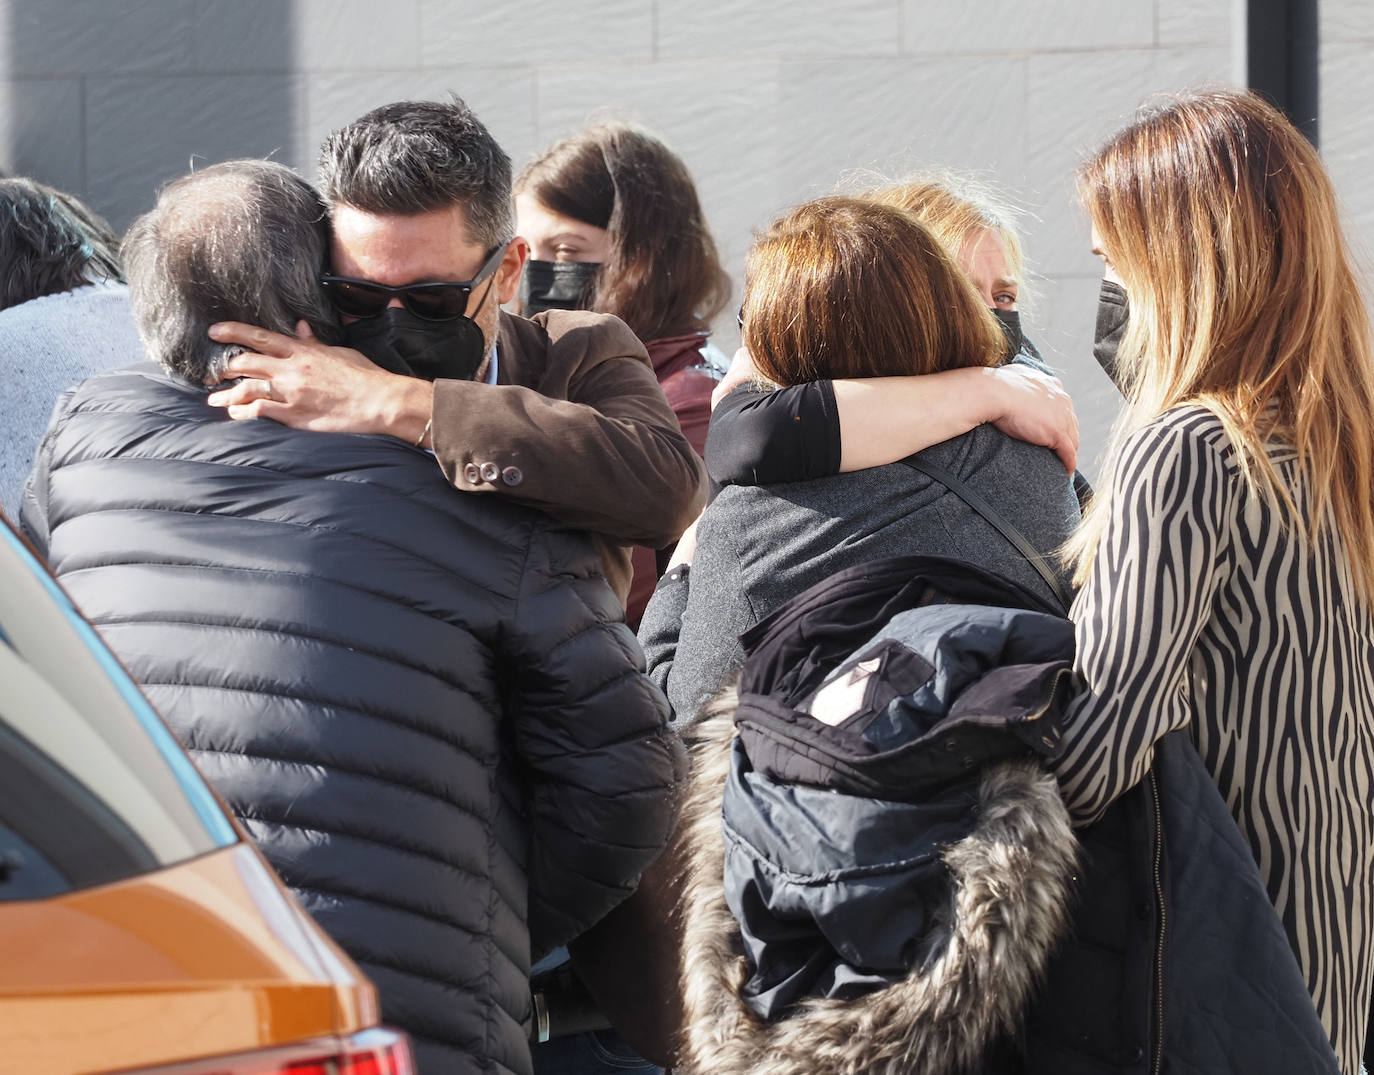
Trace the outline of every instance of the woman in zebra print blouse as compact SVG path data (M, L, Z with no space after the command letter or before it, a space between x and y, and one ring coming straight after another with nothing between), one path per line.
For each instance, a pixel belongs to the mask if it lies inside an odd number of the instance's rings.
M1374 507L1374 373L1368 318L1340 225L1334 193L1316 152L1280 114L1250 95L1224 91L1176 99L1145 115L1110 140L1080 173L1080 193L1093 222L1097 250L1127 292L1130 312L1117 363L1131 404L1116 431L1113 475L1074 542L1082 588L1074 609L1083 690L1073 703L1058 775L1072 812L1087 821L1142 778L1162 735L1186 726L1255 856L1344 1071L1358 1073L1374 972Z

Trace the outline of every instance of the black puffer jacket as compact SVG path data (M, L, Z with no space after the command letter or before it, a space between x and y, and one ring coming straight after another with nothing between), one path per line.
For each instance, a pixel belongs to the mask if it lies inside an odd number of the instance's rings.
M25 529L302 902L380 986L384 1019L414 1035L422 1073L527 1071L530 956L570 939L624 898L670 834L683 759L662 697L642 673L642 659L588 536L507 501L455 495L431 456L391 438L299 432L266 420L233 423L205 404L205 394L146 365L93 378L66 400L46 437L25 507Z
M1273 908L1251 852L1186 731L1175 731L1160 740L1146 779L1117 800L1098 822L1078 831L1082 848L1078 898L1071 933L1048 963L1041 994L1028 1012L1024 1046L1026 1075L1158 1075L1161 1071L1182 1075L1337 1075L1340 1069L1278 915Z

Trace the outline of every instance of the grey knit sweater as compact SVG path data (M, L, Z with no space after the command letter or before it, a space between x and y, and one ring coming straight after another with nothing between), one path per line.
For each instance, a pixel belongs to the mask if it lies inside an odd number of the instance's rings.
M901 463L811 481L759 487L731 486L722 491L700 520L696 554L689 574L671 573L662 580L646 610L639 634L652 678L665 691L680 720L691 716L733 670L741 657L738 636L789 599L842 568L885 557L922 553L965 559L1006 576L1054 600L1044 581L1008 541L944 487ZM981 426L966 435L929 449L920 457L957 475L1001 512L1041 552L1048 555L1070 535L1080 516L1069 476L1053 452L1009 438L990 426Z

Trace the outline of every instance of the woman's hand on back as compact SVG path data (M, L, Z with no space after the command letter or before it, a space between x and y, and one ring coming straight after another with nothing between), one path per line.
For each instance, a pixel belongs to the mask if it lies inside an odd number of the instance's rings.
M1079 439L1078 422L1071 398L1058 378L1023 364L1011 364L988 370L994 386L987 420L1008 435L1027 442L1045 446L1055 451L1070 472L1075 471Z

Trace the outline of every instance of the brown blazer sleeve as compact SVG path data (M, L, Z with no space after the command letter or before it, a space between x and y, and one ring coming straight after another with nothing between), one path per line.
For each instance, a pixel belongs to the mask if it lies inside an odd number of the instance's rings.
M436 457L454 487L468 492L499 492L528 503L569 524L625 542L659 547L674 541L704 507L705 469L682 433L653 372L644 347L622 321L610 316L553 310L531 321L502 314L498 338L498 384L443 380L435 383L432 436Z

